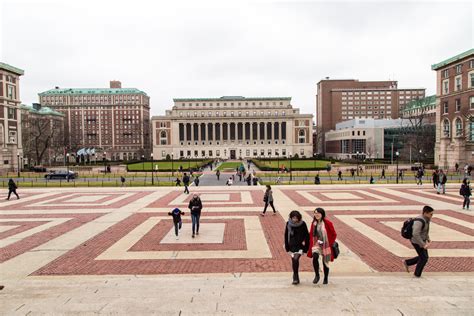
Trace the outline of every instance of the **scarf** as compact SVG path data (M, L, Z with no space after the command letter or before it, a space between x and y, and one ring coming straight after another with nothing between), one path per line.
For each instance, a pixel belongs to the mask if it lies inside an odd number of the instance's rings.
M294 236L294 229L301 226L303 224L303 220L297 223L293 223L290 219L287 224L288 230L288 234L287 238L289 243L291 237Z
M321 223L317 224L315 228L313 229L319 233L320 233L317 239L314 243L314 247L321 248L322 250L322 259L326 265L327 266L328 266L330 261L331 261L331 256L332 252L331 248L327 234L327 232L324 221L321 221ZM322 241L323 243L324 244L319 245L318 241Z

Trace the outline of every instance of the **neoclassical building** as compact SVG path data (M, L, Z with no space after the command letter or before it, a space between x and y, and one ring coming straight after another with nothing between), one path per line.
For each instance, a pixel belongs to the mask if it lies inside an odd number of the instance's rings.
M174 105L171 110L167 110L164 116L152 116L153 151L155 159L166 159L167 156L175 159L186 158L206 158L239 159L258 157L275 157L295 155L309 157L313 155L312 138L312 114L300 114L299 109L292 107L290 97L274 97L250 98L239 96L225 96L218 98L183 98L173 99Z

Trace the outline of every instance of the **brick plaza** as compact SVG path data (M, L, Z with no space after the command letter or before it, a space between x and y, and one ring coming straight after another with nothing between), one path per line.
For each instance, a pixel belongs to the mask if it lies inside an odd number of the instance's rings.
M331 266L332 280L330 286L337 287L345 277L395 278L395 283L401 280L412 280L400 264L402 259L414 256L414 251L409 242L400 236L400 227L405 219L419 214L423 205L432 205L435 211L430 234L433 242L424 279L442 278L448 274L472 285L473 266L474 222L473 213L461 210L462 201L457 186L449 186L445 195L439 195L428 185L421 187L415 185L335 186L273 186L275 204L278 212L275 216L268 212L264 218L259 215L263 207L264 187L191 187L191 192L200 195L204 206L201 221L200 235L192 240L190 218L187 205L191 196L183 194L181 188L146 188L42 189L20 190L21 200L0 201L0 263L1 279L6 287L0 294L0 298L10 298L7 307L12 311L21 306L20 312L36 311L49 312L42 308L35 310L33 300L26 293L8 296L20 287L35 293L35 284L52 285L78 281L86 288L97 282L117 282L122 285L131 276L161 280L177 279L188 283L201 278L205 284L247 275L255 279L257 284L265 283L266 278L282 280L278 286L288 287L288 291L294 291L288 282L291 269L290 261L283 248L283 233L288 213L294 209L302 211L305 221L310 222L312 210L317 206L325 208L337 231L341 255ZM174 207L180 207L185 213L179 241L175 239L172 218L166 214ZM300 270L307 272L309 281L312 272L311 260L303 257ZM63 311L76 311L67 307Z

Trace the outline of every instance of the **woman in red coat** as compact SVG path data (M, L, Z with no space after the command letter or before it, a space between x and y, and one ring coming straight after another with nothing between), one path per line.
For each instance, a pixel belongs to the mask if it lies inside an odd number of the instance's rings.
M333 223L326 218L325 210L321 208L315 208L314 215L310 230L310 240L309 244L311 248L307 253L308 257L313 258L313 267L316 275L313 281L314 285L318 283L320 279L319 268L319 259L320 255L323 264L324 278L323 284L328 284L329 266L329 262L334 260L333 245L337 236Z

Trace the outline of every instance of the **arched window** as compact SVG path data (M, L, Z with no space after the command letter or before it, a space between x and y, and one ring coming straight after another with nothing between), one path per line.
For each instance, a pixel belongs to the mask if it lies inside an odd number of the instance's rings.
M306 134L304 129L300 129L298 132L298 143L305 143L306 141Z
M160 134L160 145L167 145L167 135L166 131L161 131Z
M450 123L446 118L443 122L443 136L446 137L450 137Z
M458 137L463 135L462 122L460 118L456 118L455 121L455 126L456 136Z

